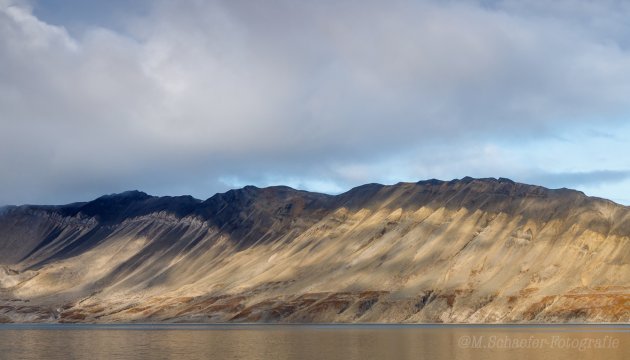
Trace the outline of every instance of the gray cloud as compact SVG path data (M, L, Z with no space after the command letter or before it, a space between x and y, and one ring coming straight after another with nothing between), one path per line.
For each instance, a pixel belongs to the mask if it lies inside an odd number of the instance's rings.
M536 174L526 177L526 181L542 184L552 187L577 187L584 186L601 185L609 183L616 183L621 182L630 178L630 171L608 170L594 170L596 171L578 172L550 173L544 173Z
M494 138L518 139L554 136L556 130L606 121L613 123L630 111L626 97L630 90L629 28L623 20L630 12L627 6L614 2L565 1L561 2L388 1L276 1L263 3L247 1L158 1L144 16L126 20L124 30L90 26L69 33L65 28L45 23L22 1L0 0L0 203L67 201L132 188L168 193L187 192L202 197L224 189L226 177L255 182L296 178L343 185L382 177L365 164L391 160L407 152L428 150L445 143L456 159L461 146ZM448 165L433 163L428 166L436 169ZM475 169L474 160L462 168Z

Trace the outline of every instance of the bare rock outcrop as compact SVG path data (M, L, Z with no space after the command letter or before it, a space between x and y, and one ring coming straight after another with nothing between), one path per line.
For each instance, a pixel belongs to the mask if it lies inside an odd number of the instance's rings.
M0 214L0 322L390 322L415 323L630 322L630 209L607 200L589 197L569 189L552 190L501 179L463 179L445 182L437 180L391 185L367 184L336 196L299 191L286 187L255 188L251 186L216 195L204 201L188 197L155 197L136 191L105 196L90 202L56 206L5 207Z

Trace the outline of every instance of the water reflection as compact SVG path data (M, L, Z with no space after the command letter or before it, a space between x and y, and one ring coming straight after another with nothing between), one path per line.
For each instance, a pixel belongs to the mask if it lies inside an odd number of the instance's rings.
M440 326L417 327L395 326L232 326L228 325L210 326L179 325L107 326L28 326L2 325L0 329L0 358L13 359L264 359L341 359L345 360L394 359L432 359L557 359L561 360L598 359L620 360L630 358L630 326L506 327L462 327ZM590 348L575 348L581 342L590 344ZM605 340L609 340L608 347L594 348L594 344L606 345ZM617 346L610 342L616 339Z

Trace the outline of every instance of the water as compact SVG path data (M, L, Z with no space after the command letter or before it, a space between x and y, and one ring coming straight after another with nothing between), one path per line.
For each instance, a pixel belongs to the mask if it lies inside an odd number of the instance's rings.
M0 325L0 359L176 359L180 360L193 359L339 359L348 360L397 359L432 360L449 359L539 359L570 360L591 359L621 360L630 358L630 325L518 326L384 325L22 325Z

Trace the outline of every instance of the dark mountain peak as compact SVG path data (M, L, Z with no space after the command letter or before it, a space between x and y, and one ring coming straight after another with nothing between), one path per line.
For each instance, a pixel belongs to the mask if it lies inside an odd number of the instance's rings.
M507 183L514 184L516 183L512 180L507 178L504 178L500 177L499 179L498 177L498 182L503 183Z
M499 194L505 195L520 196L529 194L536 195L547 195L553 190L540 186L532 185L516 182L510 179L504 178L495 178L491 177L485 178L475 178L467 176L461 179L455 179L448 182L458 188L465 188L476 193Z
M155 198L141 191L134 190L121 193L111 194L102 196L92 201L88 202L77 208L75 211L84 215L97 218L102 221L106 222L120 220L128 216L131 209L137 209L142 207L147 200Z
M460 179L453 179L449 181L441 180L433 178L431 179L418 181L417 184L420 185L428 185L439 186L447 184L450 185L458 185L474 183L500 184L504 183L507 184L517 184L513 180L506 178L501 177L497 179L492 177L484 178L475 178L470 176L466 176Z
M120 193L105 195L86 203L79 203L80 206L74 206L67 209L73 215L80 213L84 215L97 218L100 222L114 222L121 221L125 219L163 211L183 217L193 212L201 200L196 199L189 195L170 197L172 196L158 197L149 195L141 191L133 190Z
M460 179L454 179L448 182L454 184L462 183L467 184L475 182L479 183L498 184L516 184L516 182L508 178L499 177L499 178L490 177L482 178L475 178L470 176L466 176Z
M179 195L177 196L163 196L159 197L159 199L167 201L178 202L189 202L200 203L204 201L189 195Z
M144 200L149 198L153 198L153 197L144 192L136 190L125 191L120 193L116 193L104 195L93 201L106 200Z
M348 191L337 196L336 198L338 206L353 207L360 207L367 206L370 202L382 189L386 188L386 186L381 184L375 183L370 183L355 187Z
M386 185L381 184L377 183L369 183L367 184L361 185L353 188L344 194L367 194L372 193L378 191L386 186Z
M427 185L438 186L443 184L446 183L445 181L433 178L432 179L426 180L422 180L417 182L416 184L421 185Z
M449 181L434 179L420 181L416 183L418 185L436 187L447 186L448 188L461 189L466 188L480 192L487 192L488 194L509 192L515 195L525 195L529 193L534 195L551 194L568 194L586 196L583 192L566 188L552 189L541 186L522 183L514 181L508 178L501 177L497 178L490 177L484 178L475 178L467 176L460 179L453 179Z
M238 202L245 202L249 199L253 198L260 192L260 188L253 186L249 185L242 188L236 189L231 189L225 192L221 193L217 193L205 200L203 203L210 206L215 205L220 203L231 202L229 203Z
M252 185L249 185L242 188L229 190L223 193L217 193L203 202L206 204L213 204L226 202L246 204L262 197L269 201L277 200L281 201L290 198L298 197L305 198L314 198L333 197L329 195L295 189L288 186L273 186L260 188Z
M144 202L150 199L156 198L140 191L133 190L131 191L127 191L120 193L105 195L98 198L85 204L81 207L82 211L93 210L106 209L109 207L114 207L116 208L125 207L135 203Z

